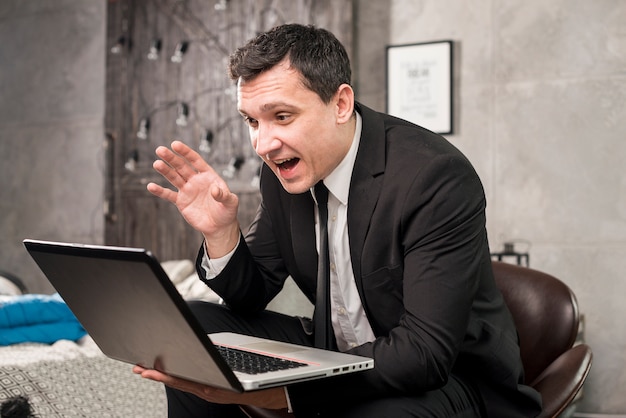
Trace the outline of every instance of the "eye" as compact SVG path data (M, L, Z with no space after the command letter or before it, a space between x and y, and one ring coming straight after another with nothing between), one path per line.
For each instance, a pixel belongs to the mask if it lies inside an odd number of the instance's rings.
M258 127L258 121L255 119L251 118L248 116L243 116L244 122L249 126L253 128L255 128L257 125Z
M276 115L276 119L280 122L284 122L288 121L291 117L291 114L284 113L280 113Z

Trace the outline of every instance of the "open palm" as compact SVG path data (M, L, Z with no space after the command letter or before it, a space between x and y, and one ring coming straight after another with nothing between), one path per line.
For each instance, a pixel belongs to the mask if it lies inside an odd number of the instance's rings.
M212 167L201 158L199 154L180 141L174 141L170 149L163 146L157 148L156 152L160 159L154 162L153 166L177 191L166 188L151 182L147 187L150 192L156 196L175 204L186 221L206 237L212 237L232 228L237 222L238 199L236 195L231 192L225 182L215 171Z

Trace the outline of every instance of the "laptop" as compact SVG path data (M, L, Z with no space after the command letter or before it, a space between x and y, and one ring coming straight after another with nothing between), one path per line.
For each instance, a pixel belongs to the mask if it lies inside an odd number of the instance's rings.
M76 244L26 239L23 244L42 271L104 354L111 358L146 368L152 368L171 375L212 386L239 392L261 389L371 369L374 362L368 358L231 333L219 333L207 335L153 254L145 249L135 248ZM263 371L236 368L229 356L252 356L255 364L261 363Z

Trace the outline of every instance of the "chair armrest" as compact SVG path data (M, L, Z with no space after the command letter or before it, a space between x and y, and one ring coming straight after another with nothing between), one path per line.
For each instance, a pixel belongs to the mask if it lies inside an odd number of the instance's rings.
M592 362L592 350L587 344L581 344L573 347L562 354L549 365L530 385L541 393L543 404L543 412L541 416L550 417L556 416L562 412L573 400L581 388L589 372Z

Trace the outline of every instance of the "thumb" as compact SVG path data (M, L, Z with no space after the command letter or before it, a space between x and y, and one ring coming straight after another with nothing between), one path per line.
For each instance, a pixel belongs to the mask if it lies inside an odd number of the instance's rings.
M226 206L236 205L238 200L236 195L232 193L229 189L217 184L213 184L211 188L211 194L215 201L220 203Z

